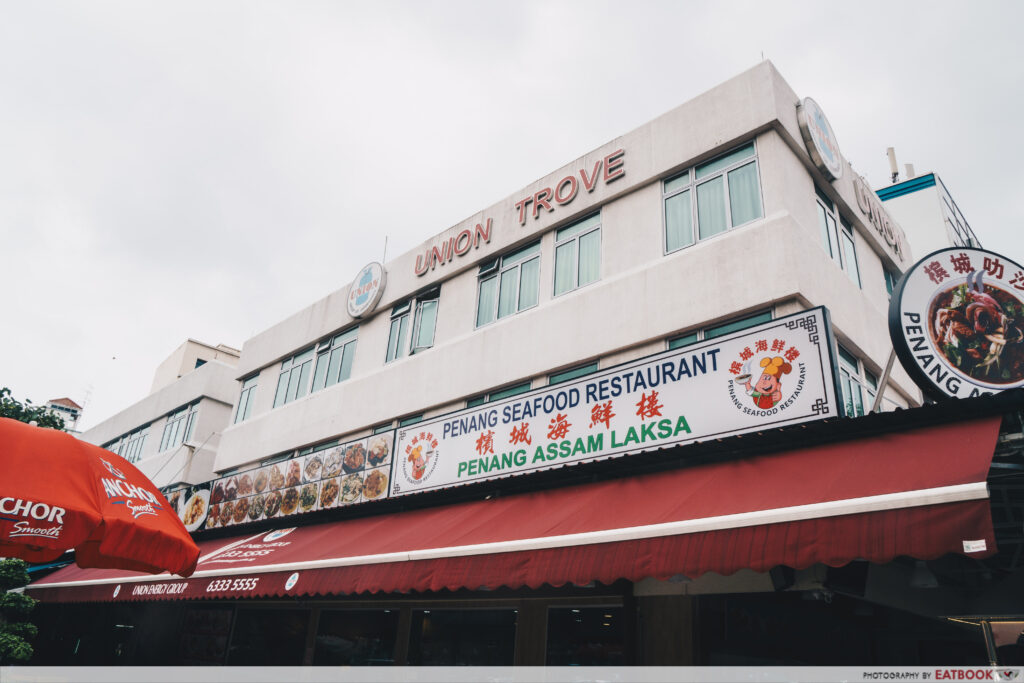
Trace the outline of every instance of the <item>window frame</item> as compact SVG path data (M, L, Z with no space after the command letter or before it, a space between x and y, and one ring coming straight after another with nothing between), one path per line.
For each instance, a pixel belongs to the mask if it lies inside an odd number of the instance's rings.
M173 448L179 447L190 440L194 431L196 416L198 412L198 402L194 402L167 414L167 422L165 422L158 453L162 453Z
M661 180L661 195L663 254L667 255L682 250L749 224L764 218L764 203L758 151L756 138L735 147L699 164L695 164L677 172ZM733 219L732 196L730 190L730 174L750 164L754 165L759 208L758 215L740 223L735 223ZM705 237L701 237L697 188L712 182L718 178L722 178L722 192L725 210L725 229ZM669 200L689 192L690 202L690 222L691 240L673 248L669 243L669 219L668 204ZM698 171L706 168L746 148L751 147L751 153L719 168L715 168L708 175L698 177ZM669 184L686 176L685 184L681 184L671 189L666 189Z
M466 408L474 408L490 402L500 400L525 393L529 392L532 388L532 381L528 380L515 384L506 386L491 392L472 397L466 401Z
M839 399L845 417L860 417L870 414L875 398L879 392L879 378L875 373L867 369L862 359L837 342L837 368L839 372L838 378L840 393ZM847 386L850 386L850 396L846 396ZM858 401L860 405L860 412L857 411ZM850 410L846 409L849 404Z
M385 360L387 364L418 353L433 347L435 341L441 286L438 285L425 290L393 307L389 320L390 324ZM432 304L433 314L431 334L429 344L421 345L417 343L423 321L426 304ZM398 339L394 338L396 322L398 326ZM403 320L407 326L403 329Z
M250 417L252 408L253 394L258 386L259 372L243 380L238 402L233 422L234 425L244 421Z
M819 222L819 229L822 234L822 248L828 247L825 251L830 257L859 289L863 289L863 281L859 269L859 258L857 254L857 247L856 232L851 224L841 213L837 205L815 184L816 204ZM849 256L846 252L844 239L848 240L852 251L852 266ZM829 245L824 244L825 237L829 240Z
M357 347L359 326L355 326L319 341L316 345L311 382L310 394L330 387L345 381L350 378L352 365ZM318 372L320 367L324 367L323 382L318 382ZM331 369L335 358L339 359L333 378L331 374Z
M696 329L683 334L668 338L665 343L668 350L673 350L694 344L698 342L714 339L735 332L750 328L774 320L774 311L772 307L727 320L717 324Z
M553 386L598 372L600 368L600 364L599 360L595 360L588 363L580 364L557 372L551 373L547 376L547 386Z
M314 344L282 361L273 405L275 409L307 395L313 372L313 367L316 356L317 345ZM299 391L303 391L302 372L305 367L309 367L309 378L306 382L305 390L300 395ZM297 372L294 392L290 389L292 388L292 372Z
M603 239L601 234L603 224L601 211L598 211L555 230L555 235L552 278L552 296L557 297L579 289L601 280L601 268ZM597 232L598 249L597 274L595 278L581 285L579 281L581 258L580 244L583 238ZM570 243L574 243L573 272L572 286L561 291L557 291L558 283L558 251L560 247L564 247ZM586 222L597 219L593 225L582 227Z
M479 267L478 273L476 311L474 322L475 329L489 325L502 319L539 306L540 300L540 278L541 240L538 239L513 251L486 262ZM537 301L527 306L521 307L523 267L532 262L537 263L536 278ZM515 303L512 311L502 315L500 311L501 295L501 287L505 273L518 270L515 283ZM494 279L495 285L490 318L484 322L480 321L481 304L484 300L483 291L484 285Z

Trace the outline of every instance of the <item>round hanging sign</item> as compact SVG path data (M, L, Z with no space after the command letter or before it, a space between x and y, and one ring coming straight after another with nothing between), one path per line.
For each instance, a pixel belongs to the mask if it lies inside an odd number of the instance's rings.
M842 160L834 132L819 105L812 98L805 98L798 106L798 119L800 130L811 159L817 168L831 181L837 180L842 176L843 168Z
M386 281L386 274L382 264L375 262L371 262L362 269L353 281L350 287L347 304L348 313L354 318L359 318L373 310L381 298Z
M965 398L1024 386L1024 268L998 253L972 248L947 248L929 254L908 270L893 290L889 312L889 331L898 357L912 379L932 398Z

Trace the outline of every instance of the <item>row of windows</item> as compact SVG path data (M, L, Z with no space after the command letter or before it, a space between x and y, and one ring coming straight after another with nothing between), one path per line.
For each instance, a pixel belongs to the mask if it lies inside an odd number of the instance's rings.
M193 403L169 415L164 428L158 453L179 446L192 438L199 403Z
M146 437L148 437L149 423L104 445L103 448L112 452L120 456L133 463L138 461L141 456Z
M850 279L858 288L862 286L856 252L852 225L838 213L834 204L819 188L815 187L817 198L817 209L823 247L840 268L844 270Z

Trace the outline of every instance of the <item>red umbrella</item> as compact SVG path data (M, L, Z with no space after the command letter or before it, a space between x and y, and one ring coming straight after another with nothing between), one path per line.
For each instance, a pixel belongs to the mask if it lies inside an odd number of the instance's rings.
M56 430L41 428L0 417L0 557L18 557L34 563L58 559L67 549L74 549L77 564L82 567L117 568L153 573L167 571L187 577L194 572L200 551L164 497L146 476L120 456Z

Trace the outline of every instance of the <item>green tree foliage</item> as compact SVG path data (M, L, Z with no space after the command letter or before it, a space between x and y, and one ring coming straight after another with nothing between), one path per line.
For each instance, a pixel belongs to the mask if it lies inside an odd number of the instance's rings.
M9 388L4 387L0 389L0 417L5 417L28 423L32 421L37 422L38 426L65 431L65 424L62 417L52 414L44 406L34 406L31 401L26 399L24 403L13 398Z
M30 581L25 561L18 559L1 559L0 564L0 665L28 661L34 652L28 641L39 632L36 626L25 621L33 609L37 601L30 597L20 593L6 592L27 585Z

